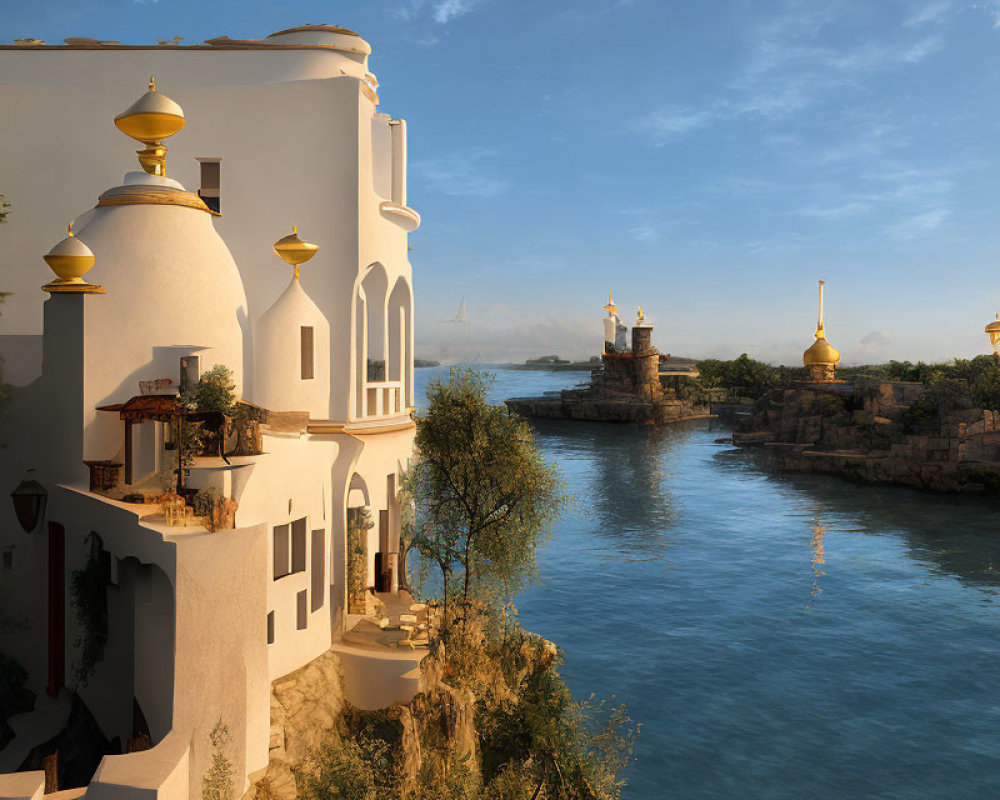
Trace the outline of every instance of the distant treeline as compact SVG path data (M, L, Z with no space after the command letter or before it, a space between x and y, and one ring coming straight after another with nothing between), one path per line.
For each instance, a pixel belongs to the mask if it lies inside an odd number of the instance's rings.
M943 390L950 387L957 391L966 386L977 408L1000 409L1000 359L991 355L981 355L971 359L957 359L947 362L925 363L893 360L883 364L838 367L837 374L840 379L848 381L908 381L917 382ZM701 375L701 383L708 388L724 388L732 400L755 400L770 390L784 388L808 377L804 367L774 366L742 355L733 360L705 359L696 362Z

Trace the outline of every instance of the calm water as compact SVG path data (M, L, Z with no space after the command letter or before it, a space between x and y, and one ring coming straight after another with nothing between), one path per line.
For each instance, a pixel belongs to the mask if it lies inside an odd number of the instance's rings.
M697 422L657 429L586 423L538 423L536 436L548 459L557 461L577 499L538 556L543 583L524 592L518 601L523 626L557 642L567 655L563 673L577 697L615 695L642 725L625 800L680 798L1000 798L1000 506L901 490L855 487L832 479L767 475L745 456L714 440L726 434L718 423ZM493 390L495 400L571 386L581 374L499 371ZM422 386L438 370L418 370Z

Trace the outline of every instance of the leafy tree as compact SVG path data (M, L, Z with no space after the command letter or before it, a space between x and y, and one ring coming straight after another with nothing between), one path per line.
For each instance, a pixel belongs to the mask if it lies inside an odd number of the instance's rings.
M418 421L416 438L417 462L407 479L408 489L422 512L415 521L411 545L439 565L446 581L457 566L462 571L462 600L466 608L473 583L501 581L513 591L533 576L535 569L535 546L549 531L564 502L560 479L554 466L546 464L535 446L529 424L503 407L488 405L486 397L492 381L473 370L452 369L449 382L433 381L427 389L428 409Z
M757 398L776 386L783 375L779 370L763 362L751 358L744 353L734 360L727 361L714 359L707 359L696 362L702 381L706 386L726 388L730 396Z
M209 767L202 779L202 800L233 800L234 794L234 767L227 753L231 740L231 735L227 726L220 718L210 733L210 739L212 747L212 759Z
M227 415L232 415L235 411L237 403L235 395L235 384L232 371L225 365L216 364L212 368L201 375L198 382L185 397L186 404L191 410L206 411L217 411Z

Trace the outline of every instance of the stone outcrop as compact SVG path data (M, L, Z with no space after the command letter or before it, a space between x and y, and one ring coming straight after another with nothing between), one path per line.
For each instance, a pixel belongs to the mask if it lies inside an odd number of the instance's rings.
M271 719L270 762L265 772L251 777L251 786L243 800L266 797L276 800L292 800L296 797L295 784L291 772L292 765L301 764L311 749L319 745L335 728L336 719L343 713L345 704L342 691L342 681L339 657L331 650L295 672L273 682L271 688Z
M647 346L646 350L638 354L628 353L605 354L602 358L603 368L594 372L590 385L580 389L564 390L557 395L509 399L505 401L510 410L525 417L648 424L661 424L704 417L710 414L708 393L687 377L659 375L659 352Z
M934 491L979 493L1000 491L1000 412L972 408L967 391L948 398L939 397L921 383L887 382L879 384L807 384L770 393L755 406L751 420L732 436L735 444L766 454L768 461L779 469L835 475L858 482L904 485Z

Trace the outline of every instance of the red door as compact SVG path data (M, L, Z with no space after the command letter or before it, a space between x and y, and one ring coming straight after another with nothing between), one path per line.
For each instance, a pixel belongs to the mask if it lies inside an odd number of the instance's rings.
M55 697L64 684L65 674L65 534L64 527L57 523L50 522L48 527L49 533L48 586L48 684L47 691L50 696Z

